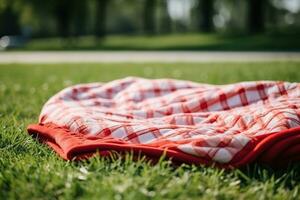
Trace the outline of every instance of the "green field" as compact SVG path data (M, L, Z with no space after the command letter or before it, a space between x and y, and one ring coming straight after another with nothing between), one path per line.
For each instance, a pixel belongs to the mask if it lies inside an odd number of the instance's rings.
M91 36L79 37L68 40L57 38L46 38L30 40L25 46L19 49L26 50L192 50L196 51L200 50L245 51L300 51L300 38L298 33L286 35L269 35L265 34L261 35L231 35L209 34L198 34L189 33L185 34L178 34L154 36L142 36L134 35L130 36L122 35L115 35L109 36L103 40L97 40Z
M209 167L183 165L179 166L173 166L170 161L162 160L157 165L152 165L142 159L134 163L130 154L123 160L114 155L112 160L96 157L84 162L67 162L62 160L49 148L39 143L26 133L26 125L37 122L41 107L49 97L68 85L85 82L107 81L127 76L140 76L152 78L160 78L164 77L184 79L208 83L222 84L240 81L265 79L270 80L300 81L300 62L272 62L268 63L255 63L181 64L81 64L30 65L20 64L0 65L0 199L72 199L76 198L85 199L192 199L300 199L300 165L292 165L285 169L272 169L267 166L254 164L238 170L226 171Z

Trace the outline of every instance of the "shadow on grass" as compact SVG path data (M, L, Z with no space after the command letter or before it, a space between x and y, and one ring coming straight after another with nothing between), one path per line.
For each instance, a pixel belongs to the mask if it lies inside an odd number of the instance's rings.
M252 163L241 168L237 169L223 169L212 166L200 166L185 164L175 164L171 160L166 158L164 155L154 161L142 155L135 155L131 152L123 153L121 154L117 152L111 152L111 155L105 157L97 156L92 157L86 160L74 162L77 167L89 165L92 170L98 168L100 163L107 167L108 171L112 171L116 170L122 172L129 170L134 170L133 175L136 176L142 176L144 172L150 169L161 171L166 171L169 176L174 176L180 178L187 172L191 177L196 176L220 179L222 184L222 181L235 183L241 188L247 187L258 184L267 185L275 191L279 188L292 189L298 185L300 181L300 163L290 163L284 166L285 167L275 168L267 165L256 163Z

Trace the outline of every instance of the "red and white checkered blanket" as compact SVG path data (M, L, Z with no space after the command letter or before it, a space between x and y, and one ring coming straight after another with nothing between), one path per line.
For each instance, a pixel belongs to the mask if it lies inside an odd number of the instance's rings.
M63 90L51 98L43 107L38 124L28 126L28 132L32 134L38 134L40 138L65 159L83 158L97 152L105 156L109 151L141 153L152 159L157 159L163 154L177 162L201 164L214 164L224 167L238 167L254 161L275 165L300 160L300 83L294 83L269 81L247 82L225 85L211 85L179 80L165 79L148 80L143 78L130 77L106 83L93 83L76 85Z

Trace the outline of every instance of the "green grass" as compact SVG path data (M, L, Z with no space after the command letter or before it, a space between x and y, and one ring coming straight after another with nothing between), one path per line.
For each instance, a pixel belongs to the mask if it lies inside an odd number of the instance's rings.
M96 41L95 38L90 36L78 38L68 41L57 38L35 39L31 40L26 46L21 49L25 50L212 50L235 51L250 51L256 50L263 51L267 50L272 51L300 51L300 39L297 34L283 35L236 35L235 36L231 35L207 34L194 34L190 33L188 34L180 34L157 36L109 36L104 40L100 41Z
M300 165L292 165L286 169L272 169L267 166L254 164L238 170L226 171L209 167L183 165L175 167L169 161L163 160L156 165L152 165L142 159L134 163L130 154L123 160L115 156L110 160L96 157L84 162L67 162L62 160L51 150L26 134L26 126L30 123L37 122L38 115L43 104L49 97L68 85L82 82L107 81L127 76L139 76L155 78L166 77L185 79L201 82L220 84L249 80L270 79L275 80L300 81L300 62L274 62L272 63L240 63L200 64L87 64L24 65L20 64L0 65L0 199L72 199L76 198L85 199L222 199L300 199Z

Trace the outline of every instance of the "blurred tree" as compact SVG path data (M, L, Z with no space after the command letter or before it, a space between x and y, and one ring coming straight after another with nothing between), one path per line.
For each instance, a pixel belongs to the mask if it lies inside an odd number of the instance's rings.
M271 32L276 32L278 28L281 21L280 20L280 10L276 8L273 4L271 0L268 1L271 2L266 5L266 9L268 12L264 15L265 17L265 25L263 26L270 28L271 30Z
M94 35L98 38L103 38L107 33L128 34L144 33L146 34L178 32L195 31L195 29L205 32L209 32L214 31L214 26L218 32L239 33L249 32L254 34L265 31L283 33L295 33L300 28L300 10L297 5L288 0L88 0L84 1L80 0L51 0L47 1L35 0L0 0L0 35L8 34L13 35L28 33L34 37L51 37L60 36L67 37L88 34Z
M7 35L18 35L21 33L19 21L19 16L15 9L14 8L14 4L11 2L3 0L1 0L0 5L1 3L0 10L0 36Z
M149 34L154 34L155 32L155 16L154 18L156 5L156 0L146 0L144 1L143 18L143 25L144 33Z
M27 23L30 24L31 28L33 28L33 34L34 36L43 37L49 37L50 35L54 35L57 33L56 28L56 21L54 18L53 13L54 3L51 1L30 0L29 0L20 0L18 1L22 1L22 8L30 7L31 11L30 15L31 19L27 19ZM50 26L49 21L53 21L51 25Z
M54 2L53 0L54 6L54 14L58 28L58 29L60 36L65 37L69 37L70 35L70 30L72 15L73 4L70 1L66 0L55 0Z
M95 28L95 34L97 38L101 38L105 37L106 33L106 21L107 11L109 0L96 0L96 11Z
M213 23L214 5L214 0L198 0L197 9L199 13L199 27L200 31L206 32L210 32L213 31Z
M248 22L249 32L252 33L256 33L263 32L265 27L264 26L264 19L265 5L266 1L262 0L248 0Z
M74 8L72 16L72 20L74 28L74 35L77 36L83 35L86 33L86 29L87 11L87 6L89 2L90 1L77 0L73 0L72 3L74 4Z
M165 0L159 0L158 10L159 10L158 14L159 14L157 19L158 23L158 32L161 33L169 33L171 30L171 21L167 8L167 1Z
M107 33L118 34L130 34L143 33L143 18L140 16L143 16L144 0L114 0L109 2L109 5L107 10L106 23L106 31Z
M41 21L42 29L47 29L48 34L54 30L50 31L49 20L54 20L56 27L56 35L66 38L68 37L81 35L85 33L86 21L87 5L88 1L74 0L54 0L50 1L30 0L18 0L23 2L26 4L30 4L33 8L36 16L38 16ZM39 34L44 34L43 32ZM50 36L46 34L48 37Z
M223 30L228 33L237 34L242 34L248 32L247 27L248 29L247 23L245 23L247 19L247 10L248 12L247 5L247 1L249 0L222 0L222 6L219 5L217 9L219 9L222 16L224 20L224 28Z

